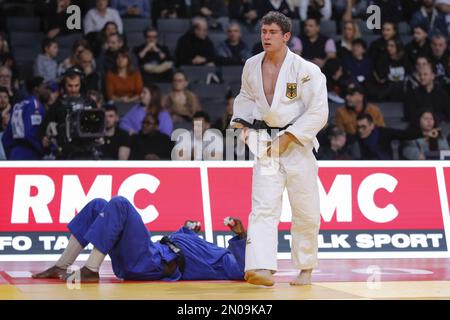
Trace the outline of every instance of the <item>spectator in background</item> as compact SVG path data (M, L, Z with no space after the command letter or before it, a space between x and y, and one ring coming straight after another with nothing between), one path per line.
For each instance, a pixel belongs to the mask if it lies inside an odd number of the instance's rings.
M135 17L144 18L150 18L150 2L147 0L111 0L111 7L116 9L122 17L131 18Z
M144 119L146 114L150 113L158 119L160 132L169 136L171 135L173 128L173 123L169 112L162 109L161 100L161 93L159 87L155 85L145 85L140 96L140 103L134 106L121 118L120 127L130 135L138 134L142 128L142 122Z
M393 39L397 38L397 26L393 22L387 21L382 24L382 36L376 40L372 42L369 48L368 54L370 59L375 62L386 54L387 41Z
M417 125L423 133L423 137L413 140L405 141L401 148L403 157L408 160L425 160L434 154L434 158L440 159L438 155L436 158L436 153L442 150L446 150L450 149L447 141L438 126L438 120L431 110L424 109L420 112Z
M336 58L336 49L335 45L334 40L325 36L320 33L320 21L316 18L310 17L305 21L304 28L304 35L300 36L301 44L301 55L304 59L309 60L317 65L321 68L323 67L327 59Z
M366 20L367 16L367 9L371 1L367 0L334 0L335 7L338 6L338 12L342 12L342 8L345 8L342 17L342 21L350 21L354 19L359 19Z
M428 27L428 32L430 37L436 34L448 35L447 25L445 20L445 16L435 8L435 0L422 0L422 6L418 11L414 13L409 24L413 27L420 24L426 24Z
M191 122L193 116L196 112L201 111L201 106L197 97L196 94L186 89L188 85L188 80L185 74L181 71L176 71L173 76L172 81L172 90L167 95L163 97L162 102L163 107L170 112L174 124L178 123L187 122Z
M409 59L410 64L415 63L417 56L424 55L431 56L431 43L428 37L428 28L426 24L421 24L423 25L418 25L414 26L413 31L413 39L405 47L406 54Z
M33 70L34 76L38 76L43 77L45 82L52 81L56 80L58 73L58 64L56 60L58 53L59 49L57 41L55 39L45 38L42 43L42 53L37 56L35 60Z
M8 91L5 87L0 87L0 114L2 118L2 121L0 125L0 132L3 132L6 128L6 127L9 122L9 117L12 108L10 98Z
M297 10L294 9L296 8L291 7L286 0L258 0L257 3L258 17L262 17L271 11L276 11L282 13L286 16L292 19L298 19L298 14Z
M191 7L189 2L189 6L187 0L152 0L152 7L151 12L153 24L156 28L157 19L168 19L187 18L191 16Z
M80 58L79 56L82 51L90 48L88 43L87 40L83 39L77 39L72 45L72 51L70 56L65 59L59 64L58 69L58 76L63 74L66 70L74 66L79 64L79 60Z
M343 56L342 63L344 70L348 71L353 77L361 86L366 87L366 83L368 79L372 76L373 68L373 64L371 60L367 57L366 52L366 44L363 39L359 38L352 41L352 48L350 56Z
M347 139L347 135L345 131L338 127L327 127L327 133L328 143L320 148L317 156L318 160L356 160L360 159L360 153L359 148L357 143L351 142Z
M119 121L119 117L117 107L113 105L108 105L104 107L105 113L105 135L101 140L102 144L98 148L101 160L128 160L130 144L130 138L128 134L124 131L120 129L118 125Z
M226 15L226 8L224 0L191 0L192 6L191 10L193 16L199 16L203 17L207 19L209 28L212 29L219 29L222 27L220 23L217 18L222 17Z
M431 46L432 56L431 54L432 61L435 66L436 77L439 82L443 85L450 91L450 53L448 49L448 45L445 37L441 35L434 35L431 40Z
M47 37L52 38L68 33L70 31L67 27L67 20L69 15L66 11L68 7L72 4L72 0L56 0L55 2L50 2L46 19L47 23L48 23L47 28Z
M332 13L332 7L331 0L304 0L299 2L299 15L301 21L305 21L308 16L315 16L320 17L320 20L330 20Z
M96 70L94 57L92 51L85 49L79 54L78 63L79 68L83 71L85 76L84 81L85 89L86 91L90 90L101 91L102 86L101 83L101 76Z
M107 50L108 48L107 42L109 37L114 34L120 34L119 29L116 23L112 21L108 21L103 27L100 32L92 32L85 36L94 54L94 57L98 58L100 54Z
M176 61L177 65L214 65L215 55L214 45L208 36L208 26L207 21L203 18L194 18L192 28L179 39L176 48Z
M142 130L136 135L132 136L131 141L130 160L170 160L173 144L170 137L160 132L158 128L159 124L158 118L151 114L147 114L142 122Z
M158 43L158 31L153 28L146 28L143 33L145 38L145 43L135 48L134 52L138 60L139 66L145 82L169 82L173 72L173 62L167 47Z
M405 55L403 47L400 40L398 38L394 39L387 40L387 54L379 58L375 63L375 68L372 80L368 84L368 90L372 99L379 101L387 100L394 101L402 101L404 98L403 88L407 73L410 73L411 68L409 61Z
M353 83L348 85L345 98L345 105L338 108L335 114L335 120L336 126L344 130L347 134L354 135L357 133L357 117L361 114L367 113L371 115L372 121L376 126L381 127L385 126L384 118L379 107L377 105L367 102L362 87L355 83Z
M385 127L380 127L376 126L370 114L366 113L358 114L357 120L358 142L362 160L392 160L393 158L392 141L397 140L403 141L406 140L411 140L419 138L423 136L422 132L419 130L414 128L410 128L406 130L402 130ZM430 133L423 133L428 135Z
M10 52L9 45L7 41L7 35L2 32L0 32L0 66L4 65L7 58L9 58L9 57L11 53Z
M143 81L140 72L135 70L131 61L129 53L126 49L122 49L117 53L116 60L116 65L114 69L106 74L106 95L107 99L117 102L130 103L137 102L143 87Z
M246 26L249 31L253 30L257 24L259 18L257 4L255 0L229 0L228 5L228 11L230 20L240 21L239 22Z
M405 85L405 92L409 92L414 89L418 88L421 86L419 76L419 71L426 65L430 66L433 69L431 60L428 56L424 55L419 55L416 59L414 66L415 66L414 69L410 70L410 71L406 78Z
M361 34L358 26L355 21L345 21L344 24L343 31L341 39L336 42L337 56L342 60L352 55L352 49L353 41L361 38Z
M11 118L2 138L3 146L8 160L38 160L43 157L44 152L39 135L39 129L46 111L45 105L48 101L50 94L49 90L42 77L35 77L27 81L27 89L30 95L29 97L21 102L14 105L11 114Z
M101 92L94 90L88 90L87 92L87 96L90 100L94 102L97 107L98 108L102 108L104 105L104 98Z
M106 44L106 50L103 51L98 60L98 66L99 66L98 70L104 74L111 70L115 68L116 62L116 56L120 50L125 50L124 42L123 37L119 34L112 34L108 36Z
M381 22L387 21L391 21L397 24L398 23L403 20L402 7L401 0L373 0L369 2L371 5L375 5L379 7L380 9Z
M432 66L428 65L424 65L418 73L419 79L421 86L418 88L410 90L406 95L404 106L404 117L412 124L416 123L419 111L424 108L430 109L441 119L448 121L450 120L450 99L448 93L440 85L435 83L435 73Z
M217 119L212 128L219 129L222 133L225 138L226 133L226 129L228 129L230 124L233 113L233 106L235 98L235 95L232 94L232 92L228 92L226 96L226 104L225 111L222 116L221 118Z
M92 32L100 32L104 26L107 22L111 21L115 22L118 27L119 33L123 34L123 24L120 16L117 10L112 8L108 8L108 0L96 0L96 6L87 12L83 22L84 26L84 32L86 35Z
M59 85L57 81L53 81L46 83L50 91L50 95L49 99L47 103L47 106L50 106L54 104L58 99L60 95L60 89Z
M450 0L436 0L436 1L435 5L437 10L442 13L445 17L445 19L447 26L448 33L450 34Z
M352 76L349 72L344 70L339 60L335 58L327 60L323 68L323 72L327 79L327 83L328 99L336 103L343 103L346 101L342 98L344 97L346 86L355 81Z
M10 97L11 97L11 104L13 105L17 102L21 100L23 98L21 93L15 88L13 80L13 75L11 69L7 66L0 66L0 87L3 87L7 89Z
M219 65L244 65L245 61L251 56L251 52L246 43L242 40L242 36L240 27L238 23L233 22L228 26L227 35L227 39L219 43L216 49L216 60Z

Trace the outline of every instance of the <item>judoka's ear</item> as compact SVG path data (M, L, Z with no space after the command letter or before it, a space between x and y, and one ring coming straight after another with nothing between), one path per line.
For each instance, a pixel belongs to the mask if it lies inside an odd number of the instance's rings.
M283 39L285 43L287 43L291 37L291 32L287 32L283 34Z

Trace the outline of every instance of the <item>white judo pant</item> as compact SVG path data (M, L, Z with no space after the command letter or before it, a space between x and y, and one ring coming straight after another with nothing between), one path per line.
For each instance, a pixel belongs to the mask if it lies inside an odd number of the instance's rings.
M267 160L256 160L253 170L252 193L252 211L249 217L245 265L245 271L259 269L277 270L278 229L281 213L283 191L287 188L290 204L292 209L291 242L292 261L297 269L312 269L317 265L318 235L320 224L320 204L317 178L318 174L318 167L317 162L312 152L312 146L302 147L292 143L288 149L279 159L279 165L274 171L267 167L271 165Z

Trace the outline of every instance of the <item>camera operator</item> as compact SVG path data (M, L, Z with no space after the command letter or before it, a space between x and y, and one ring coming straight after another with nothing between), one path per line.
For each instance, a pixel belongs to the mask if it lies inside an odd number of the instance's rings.
M42 144L46 150L53 152L57 159L76 159L91 158L91 150L93 153L94 138L90 139L85 139L78 136L73 137L73 128L82 128L87 127L80 124L80 116L77 117L80 111L91 110L95 116L94 112L98 112L101 118L101 110L97 108L96 103L87 97L83 89L84 74L82 70L76 67L71 67L63 75L61 82L62 94L58 100L50 107L42 123L40 130ZM104 114L102 118L97 121L104 123ZM103 132L103 126L97 130Z

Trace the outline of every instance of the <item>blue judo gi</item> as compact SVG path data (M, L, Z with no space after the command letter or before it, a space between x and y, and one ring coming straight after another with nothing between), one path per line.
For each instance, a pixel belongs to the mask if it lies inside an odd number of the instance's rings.
M45 108L35 96L29 96L29 97L13 106L10 121L3 135L2 140L3 146L8 160L41 160L44 154L44 149L41 143L39 135L39 129L45 114Z
M221 248L200 238L195 232L183 227L170 235L171 241L182 250L185 261L184 273L180 272L179 268L169 277L164 275L163 271L164 263L170 262L178 257L167 245L159 242L152 242L150 233L143 222L141 217L134 207L126 198L118 196L108 202L103 199L95 199L89 202L73 219L68 225L70 231L83 247L90 243L105 255L109 253L112 263L113 271L118 278L129 280L240 280L244 278L245 252L246 240L236 236L229 241L228 249Z

